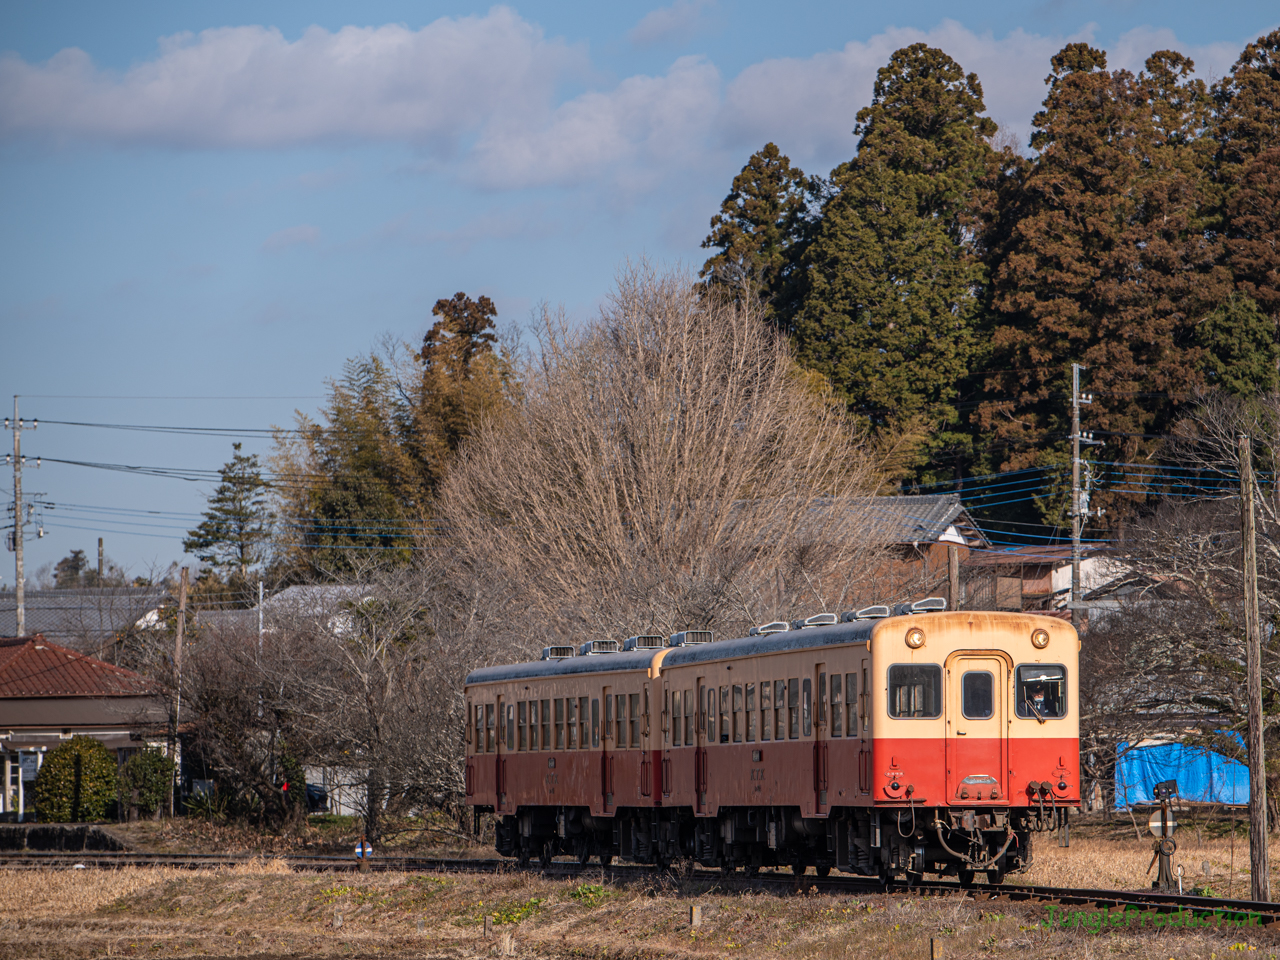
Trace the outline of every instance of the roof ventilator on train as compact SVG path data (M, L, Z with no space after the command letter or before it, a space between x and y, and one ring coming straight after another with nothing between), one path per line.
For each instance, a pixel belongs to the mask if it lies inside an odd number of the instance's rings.
M664 637L657 635L637 635L623 640L621 648L623 652L639 650L659 649L667 645Z
M709 630L688 630L671 634L667 644L672 647L677 647L691 644L708 643L712 642L713 632Z
M897 605L894 610L895 615L907 615L926 612L945 611L947 607L947 599L938 597L931 597L912 603L905 603Z
M773 622L751 627L749 631L748 636L766 636L775 633L782 632L786 632L790 629L790 625L784 621L775 621Z
M882 605L876 605L860 609L856 611L850 611L843 613L841 618L843 622L851 622L870 619L878 619L890 616L892 612L888 606Z
M576 655L573 647L568 645L558 645L543 648L541 660L555 660L572 658Z
M616 653L620 651L620 646L617 640L605 639L607 640L594 640L583 643L578 652L578 656L585 656Z
M820 613L801 620L793 620L790 625L792 630L800 630L813 627L833 625L839 622L837 615L832 613Z

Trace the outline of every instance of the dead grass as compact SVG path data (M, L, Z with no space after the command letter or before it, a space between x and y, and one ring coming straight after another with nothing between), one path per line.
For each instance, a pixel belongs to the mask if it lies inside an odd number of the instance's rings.
M947 957L1022 958L1029 956L1157 958L1226 958L1241 950L1258 958L1280 956L1280 938L1264 930L1120 930L1099 934L1046 928L1046 907L996 900L976 902L972 899L722 893L713 885L683 886L656 878L647 884L615 885L586 881L554 881L523 873L481 876L392 873L368 875L291 873L279 860L260 860L219 870L127 869L116 871L0 872L6 894L0 902L0 958L160 957L201 955L320 956L597 958L700 958L739 956L745 959L832 960L853 956L909 960L927 959L933 938ZM704 922L692 928L688 908L700 904ZM493 917L492 937L484 938L484 917Z

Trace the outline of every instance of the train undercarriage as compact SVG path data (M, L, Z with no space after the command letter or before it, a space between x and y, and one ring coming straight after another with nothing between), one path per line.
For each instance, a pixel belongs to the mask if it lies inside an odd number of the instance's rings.
M536 860L548 864L554 856L575 856L583 865L593 858L606 865L616 859L665 869L680 861L751 876L762 867L789 867L799 875L812 866L820 877L838 871L888 880L901 877L910 882L931 874L953 877L968 885L981 872L991 884L1031 866L1032 834L1066 825L1067 809L1059 807L1050 816L1035 808L985 808L925 807L884 809L856 807L833 810L828 818L803 818L798 808L774 807L722 808L717 817L696 817L689 808L621 809L609 818L594 817L586 807L527 807L497 819L497 852L527 865Z

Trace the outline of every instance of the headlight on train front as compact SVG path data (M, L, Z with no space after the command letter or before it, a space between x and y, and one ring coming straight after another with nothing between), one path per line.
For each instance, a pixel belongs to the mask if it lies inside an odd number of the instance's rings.
M1037 628L1031 635L1031 641L1034 647L1038 649L1043 649L1048 645L1050 637L1048 632L1042 628Z
M907 632L905 636L905 641L908 646L913 649L917 649L923 646L925 642L925 633L920 627L912 627Z

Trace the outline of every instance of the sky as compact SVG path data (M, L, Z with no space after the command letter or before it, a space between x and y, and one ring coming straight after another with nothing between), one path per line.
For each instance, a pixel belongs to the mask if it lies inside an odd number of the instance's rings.
M988 114L1025 144L1054 52L1079 39L1108 50L1109 66L1139 69L1150 52L1171 48L1190 55L1207 81L1224 75L1246 43L1280 25L1275 3L1130 0L768 4L751 0L678 0L670 5L568 2L505 5L389 2L14 2L0 8L0 403L18 394L21 417L42 422L22 435L24 490L42 503L43 538L27 527L27 578L77 548L93 558L101 536L108 556L136 575L182 561L182 536L198 521L216 473L238 440L249 454L270 452L269 428L316 409L345 362L386 338L420 344L435 301L459 291L493 298L502 324L522 325L545 303L580 321L595 312L628 258L697 270L710 220L749 155L771 140L807 173L824 173L853 154L855 114L869 102L875 74L896 48L921 41L941 48L982 80ZM0 583L14 586L13 555L0 552Z

